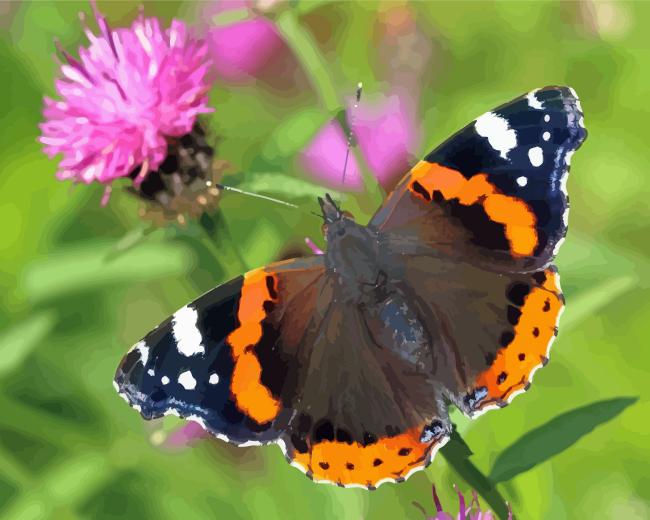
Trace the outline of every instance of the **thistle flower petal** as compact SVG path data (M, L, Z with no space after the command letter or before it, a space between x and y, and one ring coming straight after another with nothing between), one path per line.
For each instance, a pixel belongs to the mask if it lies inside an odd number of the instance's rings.
M178 138L191 132L198 115L212 110L207 106L207 75L210 64L205 43L191 37L185 23L174 19L166 30L156 18L145 18L142 13L128 28L112 29L93 3L94 16L99 30L99 34L84 26L89 45L80 49L78 60L61 49L60 53L65 61L60 68L61 77L54 82L59 99L45 97L40 141L44 146L44 152L51 158L61 154L57 177L87 183L95 182L110 183L116 178L128 176L138 166L147 165L140 169L143 178L148 171L155 171L165 159L170 138Z

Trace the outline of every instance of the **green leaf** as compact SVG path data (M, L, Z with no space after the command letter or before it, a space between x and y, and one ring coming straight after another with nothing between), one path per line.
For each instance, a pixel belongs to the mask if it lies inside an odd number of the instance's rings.
M146 225L143 223L138 226L130 230L126 233L117 241L112 249L108 251L106 258L107 261L113 260L125 252L141 244L151 233L157 229L152 225Z
M546 461L565 450L577 442L580 438L589 433L596 427L613 419L628 407L637 401L637 397L621 397L612 399L595 402L559 415L545 424L525 434L504 450L498 457L494 464L489 478L493 482L502 482L510 480L516 476Z
M440 452L447 461L450 466L474 489L487 501L495 514L502 518L506 518L508 514L506 502L490 480L479 470L469 458L473 453L454 428L450 439Z
M264 146L263 151L263 155L270 161L274 162L292 156L307 145L307 144L323 125L332 118L331 116L321 110L309 108L295 114L277 126Z
M54 312L50 310L39 312L31 316L7 330L0 337L0 377L12 371L36 348L41 345L54 326L56 321Z
M144 243L140 247L129 250L113 260L106 260L107 255L115 246L102 243L92 243L81 247L71 247L61 251L52 252L48 259L33 263L25 270L22 281L22 287L28 299L34 302L38 302L67 295L79 291L92 290L116 284L138 282L185 273L194 264L190 251L179 244L159 243Z

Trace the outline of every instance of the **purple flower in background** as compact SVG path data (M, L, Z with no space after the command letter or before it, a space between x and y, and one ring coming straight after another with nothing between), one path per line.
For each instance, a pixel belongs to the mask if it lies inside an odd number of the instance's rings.
M417 148L419 133L417 125L411 116L413 112L402 97L392 94L367 101L362 99L358 106L349 108L348 113L352 129L362 155L375 178L384 188L391 189L394 185L408 170L412 164L411 153ZM344 184L342 180L348 138L337 121L332 120L321 129L301 153L300 160L302 168L326 186L341 189L359 190L362 185L361 173L354 154L350 153Z
M210 1L200 7L200 18L205 21L204 26L205 37L217 76L222 81L238 84L261 80L269 86L281 90L294 89L297 76L296 64L292 54L272 20L258 14L262 7L272 7L272 5L264 6L248 0L231 0L229 1Z
M187 423L177 429L168 436L164 443L165 447L173 448L176 449L183 448L200 440L210 436L206 430L199 424L193 421L188 421Z
M365 160L374 175L382 186L390 188L407 172L411 165L411 155L417 146L419 135L417 125L410 116L413 112L409 107L406 99L395 94L383 96L370 100L362 100L358 107L349 111L352 129Z
M183 22L174 19L168 29L162 29L157 18L146 18L141 14L129 28L112 29L93 3L93 11L101 34L96 35L88 28L84 29L91 45L79 50L79 61L66 52L61 50L66 62L61 64L62 78L55 83L60 100L45 98L44 121L40 140L48 157L63 154L56 177L87 183L95 181L109 183L117 178L127 176L140 166L135 185L140 184L149 172L158 168L166 158L169 140L191 133L198 114L212 111L207 106L208 83L206 77L210 64L205 43L192 38Z
M465 498L459 490L454 486L458 494L459 500L459 513L455 516L443 511L442 505L436 491L435 486L432 486L432 490L433 498L436 509L436 515L432 517L427 515L424 509L420 504L414 503L425 515L425 520L496 520L496 516L488 510L484 511L481 510L476 491L472 491L472 500L468 508ZM508 507L509 511L508 520L512 520L512 512L509 505Z
M271 21L261 16L227 25L210 28L208 35L208 41L211 54L214 60L214 67L219 76L233 82L238 82L257 75L274 56L284 48L284 44L277 30Z
M313 176L325 186L337 189L359 190L362 186L361 172L355 157L350 153L345 174L345 180L343 184L343 175L348 139L340 124L335 120L331 120L321 128L302 152L299 158L302 168Z

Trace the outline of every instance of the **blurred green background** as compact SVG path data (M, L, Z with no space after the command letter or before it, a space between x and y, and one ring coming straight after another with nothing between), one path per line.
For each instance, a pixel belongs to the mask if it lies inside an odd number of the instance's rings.
M521 519L650 518L650 405L648 401L650 277L650 183L647 178L650 65L650 2L411 3L259 2L252 10L234 6L230 15L210 13L211 3L147 2L145 12L168 21L175 16L202 27L262 16L277 26L285 47L277 71L272 59L255 80L218 78L210 100L216 111L206 119L219 156L233 165L226 182L293 201L303 212L227 193L210 222L213 234L193 222L145 233L136 199L118 189L105 209L100 206L102 186L72 186L55 180L56 163L44 157L37 139L43 94L54 95L54 37L74 55L86 41L77 18L78 11L91 12L86 2L1 2L0 7L0 385L0 517L15 519L64 518L369 518L423 518L413 501L434 512L430 489L434 482L447 510L457 511L454 482L465 492L480 485L483 496L501 494ZM568 187L572 204L569 235L557 259L568 304L548 367L537 373L532 389L506 408L470 422L454 413L460 434L473 453L438 455L431 466L401 485L385 485L373 493L314 484L288 465L276 447L238 449L220 442L202 441L190 447L169 448L163 439L181 424L175 417L147 424L117 396L111 385L114 370L127 348L163 319L202 292L240 272L290 254L305 253L305 235L322 245L319 219L305 216L325 188L305 171L296 157L323 123L338 116L360 80L370 98L400 85L409 90L419 138L408 141L409 153L417 158L480 113L534 88L552 84L570 84L580 95L590 137L573 159ZM366 173L367 189L340 196L361 222L370 217L382 194L358 149L354 153ZM99 2L113 27L129 25L137 12L138 2ZM480 474L492 476L497 491L481 480Z

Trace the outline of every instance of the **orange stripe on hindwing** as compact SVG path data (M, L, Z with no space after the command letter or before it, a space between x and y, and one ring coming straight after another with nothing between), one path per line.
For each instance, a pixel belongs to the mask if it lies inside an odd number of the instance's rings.
M434 192L439 192L445 200L456 200L463 205L481 204L489 218L493 221L504 225L507 239L513 256L532 256L538 243L538 237L536 227L536 218L530 207L521 199L500 193L496 187L489 181L486 173L477 173L468 179L459 171L434 163L421 161L411 169L412 179L408 186L413 195L427 202L432 201Z
M262 368L255 351L255 347L263 337L262 321L268 316L264 306L266 301L277 302L277 277L260 269L246 273L242 287L237 317L240 325L228 336L227 341L231 348L234 365L230 389L237 407L248 416L260 424L268 422L274 419L280 411L280 401L275 399L269 390L261 381Z
M552 268L537 274L546 278L536 286L532 286L529 293L525 296L519 320L514 327L512 339L505 347L498 350L491 366L479 374L475 382L475 387L484 387L488 390L484 403L506 400L515 392L526 389L532 372L547 361L548 348L556 333L556 326L559 314L564 305L559 286L559 276Z
M323 441L311 446L309 451L303 453L295 452L293 460L302 466L306 471L310 471L316 481L324 480L345 485L352 484L367 486L373 486L385 479L395 480L408 474L412 469L424 467L427 463L432 448L438 441L426 443L419 442L424 427L420 426L391 437L383 437L372 443L365 445L357 442Z

